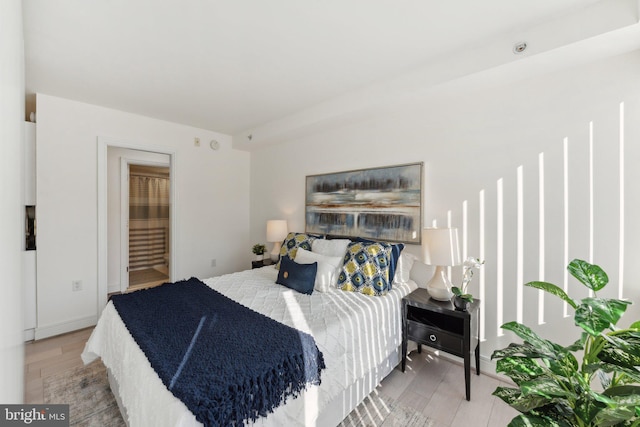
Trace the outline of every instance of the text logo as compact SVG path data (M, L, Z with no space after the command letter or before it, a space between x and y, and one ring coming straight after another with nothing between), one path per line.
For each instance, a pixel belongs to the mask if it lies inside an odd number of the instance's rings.
M0 405L0 427L32 426L39 427L69 427L69 405L63 404L58 404L54 405Z

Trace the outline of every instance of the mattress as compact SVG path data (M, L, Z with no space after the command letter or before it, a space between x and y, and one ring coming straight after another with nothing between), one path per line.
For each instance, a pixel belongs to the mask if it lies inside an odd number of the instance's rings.
M272 266L259 268L202 280L209 286L243 305L282 323L312 335L323 354L327 368L323 371L320 386L309 386L301 396L289 400L266 417L258 419L254 424L260 426L335 426L373 390L376 386L399 363L401 339L401 299L417 287L414 282L395 284L392 291L381 297L373 297L332 288L326 293L314 292L311 296L298 293L275 283L277 272ZM82 354L83 362L87 364L100 357L117 384L117 390L113 390L122 402L130 426L197 426L201 425L181 401L174 397L161 381L129 333L113 305L109 303L105 308Z

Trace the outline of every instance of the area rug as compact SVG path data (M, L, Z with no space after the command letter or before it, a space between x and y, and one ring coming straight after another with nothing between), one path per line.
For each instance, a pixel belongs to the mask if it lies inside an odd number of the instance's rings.
M55 375L43 378L44 396L44 402L48 404L70 404L70 426L95 427L126 427L108 383L106 369L101 361L97 360L86 366L77 368ZM351 412L338 427L430 427L434 424L421 413L411 408L398 404L388 397L374 391L355 409Z
M97 427L101 426L110 427L126 427L122 418L116 401L110 389L105 366L98 360L86 366L80 367L55 375L43 378L44 403L49 404L70 404L69 410L70 426Z
M374 391L359 405L340 423L338 427L432 427L434 423L421 413L412 408L406 407L395 402L390 398Z

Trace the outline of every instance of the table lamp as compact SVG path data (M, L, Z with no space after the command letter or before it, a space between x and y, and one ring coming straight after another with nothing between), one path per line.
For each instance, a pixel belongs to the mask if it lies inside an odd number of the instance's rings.
M286 237L288 233L287 224L286 220L268 220L267 225L266 238L267 242L274 243L274 247L270 254L272 262L278 261L281 245L283 241Z
M460 256L457 228L427 228L423 230L423 256L425 264L437 267L433 276L426 286L431 298L441 301L450 301L453 295L451 290L452 284L444 267L451 266L455 266L460 264Z

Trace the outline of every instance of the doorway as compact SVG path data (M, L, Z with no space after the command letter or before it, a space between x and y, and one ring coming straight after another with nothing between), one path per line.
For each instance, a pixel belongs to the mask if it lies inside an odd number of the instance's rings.
M120 158L120 257L119 268L120 282L119 291L123 293L156 286L169 281L171 252L171 169L163 156L155 153L156 157L145 159L150 154L141 154L126 150Z
M126 242L127 246L127 257L123 266L128 274L127 281L128 286L121 291L130 291L152 287L165 283L169 280L170 238L170 167L128 162L127 163L128 194L123 194L123 206L128 206L128 215L124 213L127 221L122 223L128 230Z
M123 247L128 251L128 228L122 225L128 222L128 214L123 218L123 206L129 204L122 202L123 173L122 168L124 158L135 164L144 164L151 166L170 167L170 203L168 251L169 256L168 267L169 281L175 281L177 260L176 241L175 237L178 232L178 210L174 202L176 198L175 172L176 154L172 148L107 137L98 136L97 140L98 202L98 249L97 264L98 290L97 301L98 313L107 305L109 293L125 292L128 287L128 273L124 266L128 266L128 252L124 258ZM128 184L125 191L128 193Z

